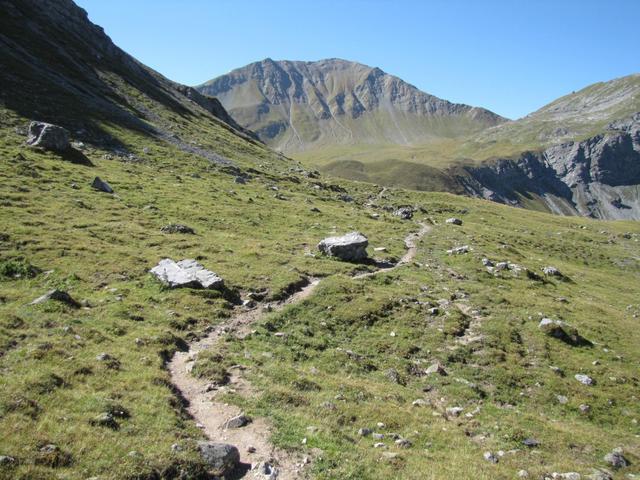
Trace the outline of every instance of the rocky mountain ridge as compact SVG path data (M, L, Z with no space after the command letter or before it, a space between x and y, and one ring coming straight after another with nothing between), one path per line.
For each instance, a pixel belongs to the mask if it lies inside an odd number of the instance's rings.
M515 159L497 159L476 167L464 167L470 177L458 176L468 194L512 205L526 205L526 199L532 195L537 197L554 213L565 215L579 215L605 219L625 219L640 220L640 113L636 113L629 118L609 124L605 132L582 141L571 141L554 145L537 152L526 152Z
M217 97L239 123L256 132L261 139L273 147L286 151L306 150L328 144L384 143L411 144L438 137L453 137L478 131L505 121L502 117L482 108L452 103L421 91L397 77L388 74L377 68L339 59L331 59L309 62L266 59L235 70L196 87L200 92Z

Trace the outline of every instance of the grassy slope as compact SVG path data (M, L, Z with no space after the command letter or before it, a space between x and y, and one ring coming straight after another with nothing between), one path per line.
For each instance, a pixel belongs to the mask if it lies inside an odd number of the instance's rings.
M16 130L29 120L1 109L0 181L0 265L5 273L32 264L45 272L32 277L0 279L0 454L18 458L17 468L0 467L0 478L134 478L173 477L178 465L196 474L202 467L193 447L201 432L183 414L162 364L171 352L230 314L232 294L268 288L274 298L304 275L323 276L349 273L354 266L305 255L324 235L356 229L366 232L373 246L387 246L389 258L402 255L402 238L417 226L383 213L381 220L372 220L363 204L380 190L369 185L344 182L356 202L344 203L331 189L318 189L288 160L238 137L197 109L188 114L162 107L115 76L104 73L117 90L127 96L131 112L144 111L146 117L190 143L214 150L246 170L255 169L248 185L237 185L229 171L147 135L122 128L96 115L92 121L140 159L132 163L97 145L84 151L93 166L74 164L57 155L26 148ZM512 476L515 467L583 469L597 463L603 451L621 443L637 455L636 427L629 422L638 416L637 400L632 398L638 359L631 313L638 311L638 225L557 218L449 196L393 191L380 205L419 204L436 220L468 208L463 229L438 228L423 242L419 267L409 267L369 280L354 281L343 275L327 280L313 298L265 321L258 334L242 342L228 342L235 359L252 367L250 374L265 393L246 409L270 415L277 423L276 441L287 447L324 449L313 469L319 478L419 478L430 468L434 479L456 475ZM423 308L400 300L405 297L446 298L460 288L471 294L469 303L483 309L490 318L481 326L486 339L478 355L466 349L447 350L452 340L437 328L452 332L462 319L454 313L429 320ZM228 297L209 292L165 290L146 273L162 257L195 258L224 277L231 291ZM520 279L494 280L478 269L480 253L537 266L554 262L577 282L541 285ZM436 389L429 395L472 408L482 395L454 378L473 380L485 394L480 415L459 426L409 407L427 381ZM391 465L380 464L369 439L352 442L356 428L382 420L416 444ZM564 317L600 346L591 350L573 349L541 337L535 326L537 312ZM542 455L534 462L521 455L492 467L480 459L483 449L511 447L520 431L543 440ZM441 379L418 379L404 373L410 361L443 359L453 374ZM34 307L28 303L55 286L90 305L76 310L52 302ZM116 431L89 424L98 414L123 407L131 414ZM570 377L578 368L592 371L600 384L586 391ZM164 235L159 228L174 221L196 228L196 236ZM442 251L457 243L470 243L477 251L466 257L447 258ZM88 184L97 175L112 183L116 197L92 191ZM389 384L382 373L392 365L407 378L407 388ZM574 407L585 399L595 407L591 418L577 417ZM482 447L469 441L463 431L492 433ZM570 394L570 405L560 409L552 399L555 392ZM103 351L118 359L119 370L95 359ZM350 362L336 347L363 354L366 362ZM45 456L38 450L49 442L60 446L61 454ZM265 332L276 329L291 333L284 345ZM567 379L556 378L547 367L551 362L566 369ZM580 449L568 449L568 433L577 430ZM317 407L325 400L335 401L339 410L326 413ZM446 268L455 268L467 280L453 280ZM311 424L322 428L313 437L305 429ZM525 415L498 406L511 403ZM599 356L603 365L591 368L590 361ZM332 400L339 391L344 392L346 402ZM552 300L561 295L570 299L567 305ZM299 444L304 435L310 437L306 448ZM540 410L557 422L539 417ZM629 229L637 236L621 237ZM524 398L519 390L532 387ZM311 364L320 372L311 376Z
M230 401L242 403L248 411L273 416L278 424L277 441L286 447L322 451L314 469L318 478L512 478L519 469L527 469L535 478L552 471L589 473L592 467L603 466L602 456L616 446L624 446L629 458L638 459L638 350L638 245L640 231L634 223L603 223L538 214L445 195L410 196L421 203L438 226L423 240L416 264L374 278L355 280L341 275L325 281L313 298L266 319L250 339L228 343L238 362L250 366L253 380L265 390L257 402L245 402L230 395ZM440 299L465 298L457 302L479 310L483 318L479 330L484 340L472 346L458 346L452 333L466 320L451 303L439 316L431 317L426 310ZM484 255L494 260L508 259L539 273L542 266L553 263L572 279L567 282L552 280L545 283L505 274L496 278L486 272L479 261ZM577 327L581 334L595 343L593 347L573 347L542 334L537 326L542 315L564 320ZM410 450L395 448L391 439L383 440L399 456L389 462L373 444L376 440L355 434L363 426L382 433L396 432L414 443ZM439 359L450 373L447 377L424 377L416 372ZM443 409L453 406L463 406L465 413L480 410L471 418L444 419ZM483 460L483 451L512 450L496 466ZM468 209L461 229L443 224L445 217ZM450 257L444 250L463 243L473 247L472 254ZM598 385L586 388L573 378L575 373L588 373ZM406 385L395 385L384 373L391 368L397 369ZM529 436L541 441L541 448L527 450L520 442ZM427 399L432 406L421 408L411 406L417 398ZM591 414L579 414L578 405L590 404ZM568 404L559 404L555 395L566 395ZM551 365L563 369L565 377L553 372ZM273 336L273 332L286 332L286 340ZM348 349L360 356L359 361L346 353ZM635 233L628 239L622 234L629 230Z

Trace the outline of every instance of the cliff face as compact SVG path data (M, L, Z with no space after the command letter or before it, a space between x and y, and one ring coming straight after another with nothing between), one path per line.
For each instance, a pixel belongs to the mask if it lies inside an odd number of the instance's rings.
M608 126L606 132L579 142L568 142L552 146L540 152L526 152L516 159L500 159L478 167L465 167L465 174L456 176L469 194L513 205L523 205L533 197L542 202L552 211L559 214L580 215L604 219L629 219L640 220L640 112L625 120L612 123Z
M278 61L267 59L235 70L197 87L200 92L217 97L240 124L258 133L259 137L271 146L288 151L297 151L338 144L387 143L409 145L440 137L453 137L476 132L506 120L485 109L452 103L421 91L397 77L388 74L377 68L338 59L331 59L314 62Z

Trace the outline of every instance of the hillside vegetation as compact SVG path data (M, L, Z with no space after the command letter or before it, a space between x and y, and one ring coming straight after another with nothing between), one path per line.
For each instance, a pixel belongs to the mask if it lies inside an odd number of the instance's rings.
M640 227L637 222L612 222L554 216L444 193L425 193L325 177L266 147L229 118L216 102L163 78L120 51L72 2L20 0L2 6L2 66L0 117L0 479L211 479L210 467L197 449L206 436L166 367L176 352L187 352L192 344L220 328L222 339L192 358L191 376L212 382L219 398L269 426L270 443L302 461L299 478L334 479L511 479L524 469L532 479L568 472L618 479L636 475L640 458L638 393L640 289ZM222 290L169 289L148 272L163 258L196 260L225 279ZM325 237L357 230L368 236L371 262L351 263L320 255L315 245ZM30 120L51 120L69 129L73 147L60 154L24 144ZM406 253L405 238L427 226L430 230L418 243L413 261L385 271ZM237 315L256 312L244 335L226 328ZM245 468L226 477L268 477L245 467L256 466L249 451L241 451ZM320 282L308 297L289 304L279 304L312 280ZM615 469L604 457L617 447L628 464ZM560 321L565 335L539 327L543 318ZM90 187L96 176L111 184L113 195ZM252 387L242 391L226 381L235 374ZM69 295L33 303L53 289ZM93 43L76 42L78 32L91 32ZM192 234L164 228L177 223L192 228ZM28 101L12 96L22 86ZM210 439L224 442L225 431ZM108 60L95 63L96 52ZM456 216L462 225L445 222Z

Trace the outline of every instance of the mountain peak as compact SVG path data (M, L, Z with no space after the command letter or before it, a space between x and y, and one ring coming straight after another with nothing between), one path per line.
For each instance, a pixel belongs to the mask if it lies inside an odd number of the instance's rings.
M452 103L421 91L412 85L378 68L352 61L336 58L307 61L273 60L268 58L237 69L196 87L201 92L218 98L240 124L256 132L261 139L275 148L287 151L296 151L337 144L386 143L407 145L423 143L434 138L449 138L476 132L503 122L503 118L485 109Z

